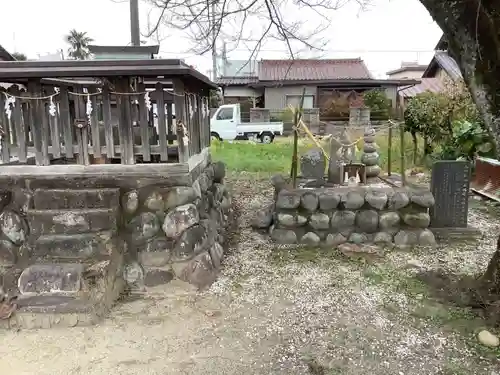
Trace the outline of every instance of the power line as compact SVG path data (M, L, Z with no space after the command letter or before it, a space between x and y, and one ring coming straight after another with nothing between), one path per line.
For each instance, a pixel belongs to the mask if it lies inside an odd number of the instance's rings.
M363 54L368 53L434 53L434 50L326 50L322 52L329 53L359 53ZM262 49L257 52L276 52L287 53L290 51L284 50ZM161 51L162 54L177 55L185 55L190 53L169 52L167 51ZM235 49L230 52L251 52L251 50L245 49ZM192 57L200 55L195 54L191 54Z
M361 49L357 50L324 50L320 52L341 53L434 53L434 50L366 50ZM288 53L288 50L268 49L260 49L259 52L279 52ZM238 51L245 52L243 51L250 52L246 49L235 49L230 52L236 51L240 52Z

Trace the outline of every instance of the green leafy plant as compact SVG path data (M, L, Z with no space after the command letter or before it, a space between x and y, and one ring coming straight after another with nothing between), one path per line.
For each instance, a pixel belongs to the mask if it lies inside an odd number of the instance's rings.
M440 157L443 159L450 159L454 160L459 159L465 159L472 160L477 155L479 156L494 157L495 151L490 135L480 124L463 120L453 121L452 135L442 147Z
M404 114L405 130L411 134L413 142L413 163L416 164L417 162L416 158L418 146L417 135L420 135L424 140L424 156L431 154L433 150L432 145L441 141L450 130L448 112L448 100L445 94L439 93L426 92L416 96L409 101Z
M374 89L363 92L363 98L364 104L370 109L370 113L371 119L385 119L389 118L390 111L391 107L391 100L387 96L384 90L378 89Z
M405 124L405 130L412 135L414 162L416 164L417 146L417 135L421 135L424 140L424 157L434 153L434 147L439 144L441 150L437 153L442 157L450 158L452 154L452 149L457 147L456 142L465 141L464 137L472 136L473 128L483 134L488 134L480 119L479 114L469 92L462 82L452 82L447 80L442 91L437 93L429 92L422 93L409 100L404 114ZM456 153L462 157L468 157L470 143L468 142ZM462 129L464 134L458 135L462 131L457 129ZM474 133L477 138L478 134ZM467 123L472 125L465 125Z

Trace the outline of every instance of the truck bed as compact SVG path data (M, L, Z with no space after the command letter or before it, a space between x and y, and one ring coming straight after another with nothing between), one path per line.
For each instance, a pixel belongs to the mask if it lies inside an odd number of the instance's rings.
M255 122L247 123L241 123L237 125L237 132L240 133L258 132L258 133L266 131L274 133L278 133L282 134L283 130L283 122L265 122L261 123Z

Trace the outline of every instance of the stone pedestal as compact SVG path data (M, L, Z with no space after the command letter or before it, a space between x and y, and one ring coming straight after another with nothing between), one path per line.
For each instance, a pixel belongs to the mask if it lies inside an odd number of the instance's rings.
M92 324L105 315L123 293L136 291L147 292L148 287L167 283L175 277L201 288L208 286L217 276L224 253L223 245L231 213L231 198L224 184L225 166L221 163L210 163L208 159L197 171L174 178L144 174L140 164L127 176L90 174L74 177L65 174L43 175L0 176L4 191L0 193L0 274L5 292L0 289L0 328L46 328L59 325L71 326ZM10 308L2 297L6 293L17 296L15 311L10 315ZM167 165L156 168L171 168Z

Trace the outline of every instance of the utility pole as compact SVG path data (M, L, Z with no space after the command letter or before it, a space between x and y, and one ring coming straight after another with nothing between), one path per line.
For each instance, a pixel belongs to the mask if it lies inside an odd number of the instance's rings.
M217 54L216 37L217 33L216 26L216 20L215 16L216 10L216 0L212 0L211 9L211 18L212 40L212 60L213 80L215 81L217 77Z
M228 65L227 56L227 51L226 42L224 41L223 43L221 61L222 59L222 74L223 76L227 76L227 63Z
M131 45L134 46L140 46L140 37L139 14L139 0L130 0L130 21L131 41Z

